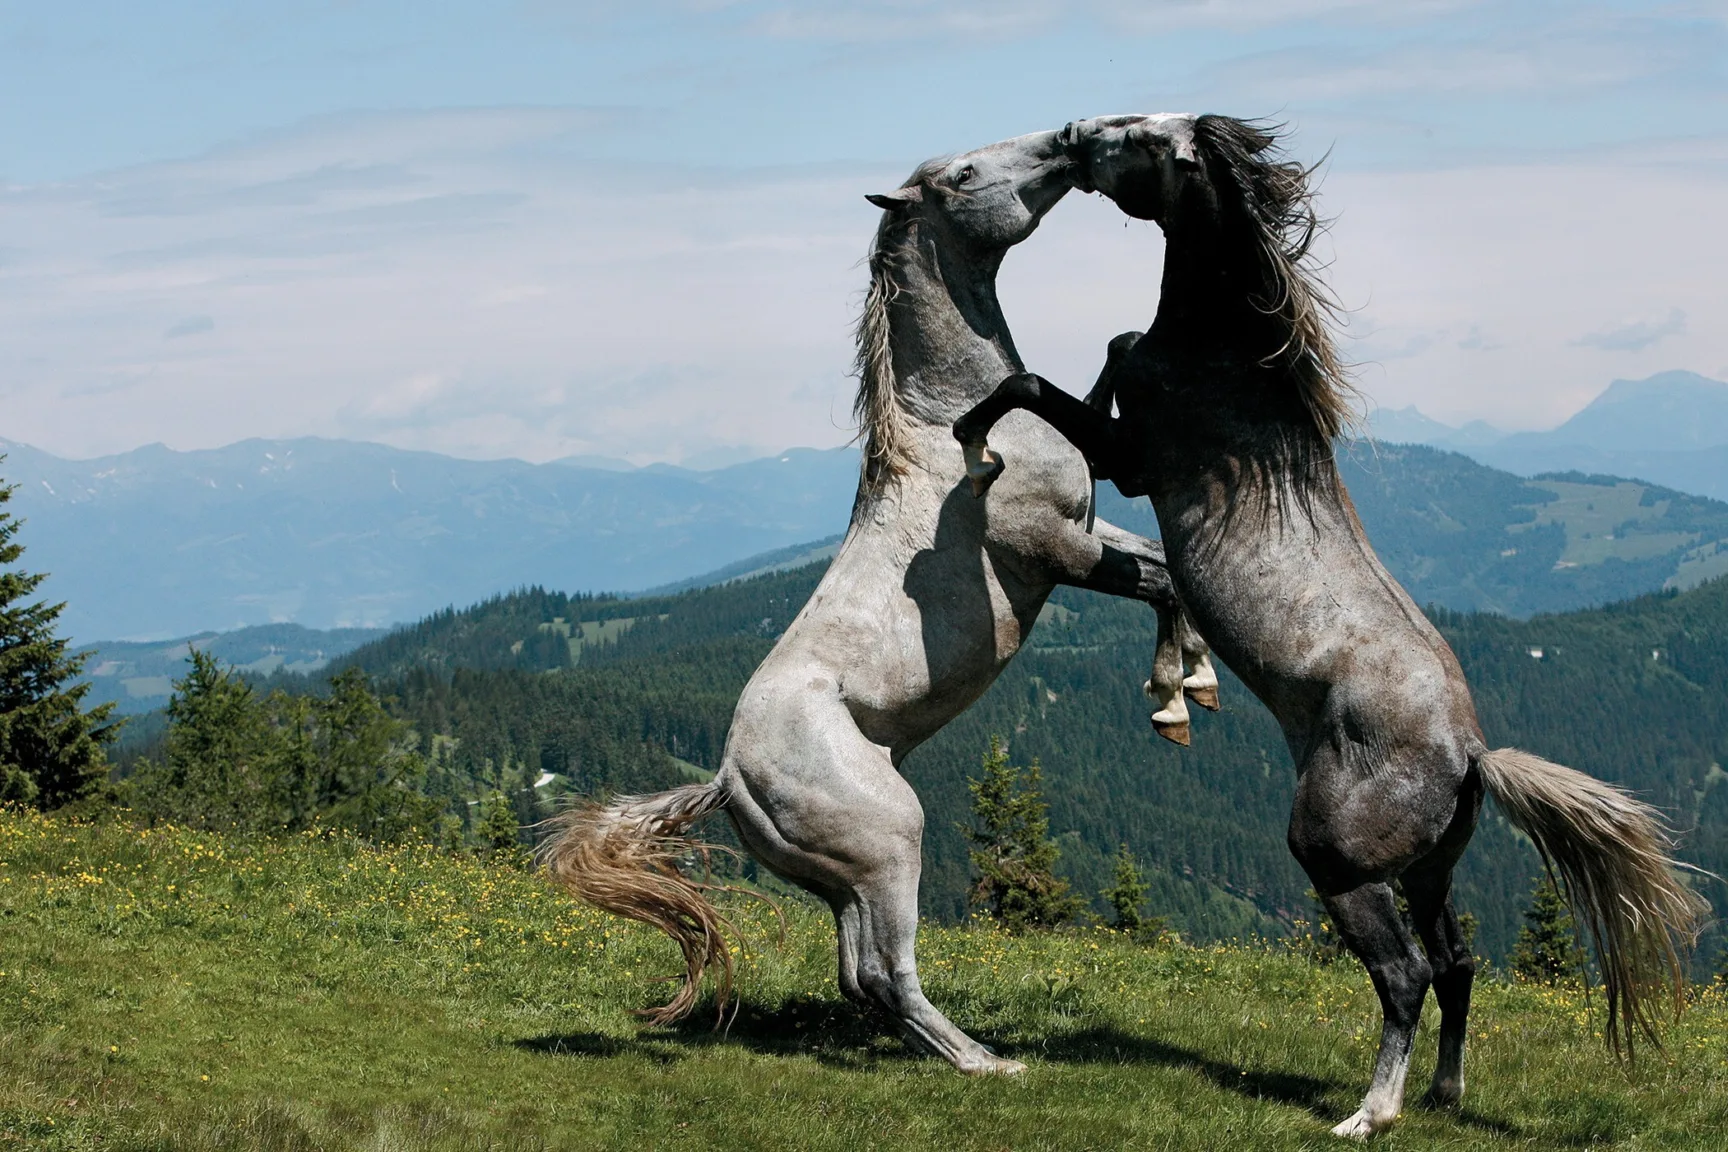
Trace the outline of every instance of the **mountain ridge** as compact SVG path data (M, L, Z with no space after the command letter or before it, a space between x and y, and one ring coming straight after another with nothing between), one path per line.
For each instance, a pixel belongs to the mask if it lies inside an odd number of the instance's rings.
M1373 436L1389 442L1414 443L1463 453L1480 463L1524 476L1571 471L1630 477L1717 499L1728 499L1728 384L1693 372L1674 369L1637 380L1617 379L1581 410L1551 430L1507 433L1478 420L1456 428L1427 416L1414 406L1377 410L1369 419Z

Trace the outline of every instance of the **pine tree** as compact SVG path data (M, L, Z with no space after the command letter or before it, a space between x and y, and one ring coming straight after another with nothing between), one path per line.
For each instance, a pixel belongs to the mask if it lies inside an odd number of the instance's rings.
M1133 934L1141 931L1146 922L1140 911L1148 889L1136 861L1127 844L1122 843L1114 862L1113 886L1101 894L1113 911L1113 928Z
M87 795L104 779L107 769L105 750L116 734L117 725L110 721L113 704L83 709L89 683L76 683L88 655L68 655L66 641L54 635L63 604L26 602L46 577L14 568L25 549L14 538L22 522L0 508L0 801L26 802L44 809L56 808ZM9 501L16 486L0 485L0 506Z
M1542 876L1532 890L1531 901L1523 915L1527 923L1520 931L1512 956L1512 968L1520 979L1552 986L1584 982L1584 957L1573 918L1551 877Z
M495 790L481 802L481 818L475 831L483 854L492 858L516 859L522 855L519 837L519 826L512 801L503 791Z
M983 778L968 780L976 828L964 830L973 846L968 856L977 874L969 893L969 903L984 910L1010 932L1055 928L1073 918L1084 902L1069 892L1069 884L1053 873L1060 851L1048 834L1047 806L1041 795L1041 767L1035 759L1027 769L1013 767L999 737L991 736L990 748L982 760Z
M305 762L304 726L297 725L285 734L273 726L265 703L244 680L223 668L214 656L195 648L189 654L190 669L175 684L167 713L169 725L160 762L145 762L126 783L126 799L135 810L151 818L202 827L271 830L292 826L295 813L309 807L290 794L296 792L288 772Z

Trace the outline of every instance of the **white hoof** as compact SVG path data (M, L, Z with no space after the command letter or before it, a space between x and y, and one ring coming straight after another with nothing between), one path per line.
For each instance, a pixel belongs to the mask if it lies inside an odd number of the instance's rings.
M992 1055L986 1055L958 1067L966 1075L981 1076L997 1075L1002 1076L1016 1076L1027 1071L1026 1066L1021 1062Z
M1332 1129L1331 1134L1338 1137L1365 1140L1372 1135L1391 1126L1392 1118L1377 1122L1365 1109L1359 1111Z

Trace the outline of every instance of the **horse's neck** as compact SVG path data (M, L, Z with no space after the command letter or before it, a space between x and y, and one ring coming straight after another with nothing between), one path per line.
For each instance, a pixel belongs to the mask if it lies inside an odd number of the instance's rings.
M1167 237L1159 306L1151 331L1155 340L1172 348L1216 358L1242 352L1244 340L1269 343L1274 351L1277 343L1266 337L1268 316L1251 301L1259 292L1258 274L1249 253L1229 253L1214 229L1177 232ZM1249 353L1255 361L1265 353Z
M1351 521L1328 443L1315 429L1301 397L1301 386L1278 356L1288 335L1284 321L1261 306L1264 287L1248 253L1224 260L1212 237L1168 240L1160 307L1150 334L1159 367L1142 412L1165 427L1181 427L1181 437L1160 437L1157 453L1160 474L1153 484L1161 514L1188 521L1201 536L1276 531L1293 517L1312 527L1316 502L1334 507L1341 523ZM1224 508L1251 513L1218 516Z
M919 423L946 426L990 393L1003 378L1023 369L997 298L995 280L999 257L982 264L909 239L893 270L896 292L889 311L896 393L905 412Z

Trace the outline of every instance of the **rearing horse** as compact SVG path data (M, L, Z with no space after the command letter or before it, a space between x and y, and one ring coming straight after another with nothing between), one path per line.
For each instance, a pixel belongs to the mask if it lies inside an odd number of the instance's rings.
M1675 943L1695 933L1703 903L1678 881L1659 814L1620 789L1514 749L1488 750L1454 653L1372 551L1335 466L1332 443L1347 421L1346 388L1328 326L1328 298L1305 260L1315 227L1307 169L1282 159L1275 132L1219 116L1123 116L1076 122L1063 131L1081 169L1075 180L1105 193L1131 216L1158 222L1167 238L1161 296L1154 323L1113 374L1118 420L1030 375L1015 375L954 428L987 483L986 433L1007 411L1024 407L1056 425L1123 493L1151 495L1179 595L1207 642L1278 719L1299 773L1288 839L1348 948L1367 966L1383 1008L1383 1032L1371 1086L1359 1110L1332 1131L1359 1138L1392 1124L1401 1108L1412 1040L1430 986L1441 1009L1440 1052L1429 1099L1441 1105L1458 1102L1474 963L1451 905L1451 874L1472 833L1485 788L1559 873L1574 911L1590 930L1606 987L1609 1037L1617 1051L1653 1031L1665 995L1678 1009L1684 982ZM1421 949L1396 907L1401 887Z
M739 697L720 770L712 782L573 810L540 854L555 879L589 903L664 929L681 946L686 968L685 986L649 1020L667 1023L691 1010L705 969L716 972L723 1006L732 973L723 918L675 862L691 850L690 824L724 809L751 856L829 903L837 924L839 986L849 998L884 1009L910 1043L968 1072L1017 1072L1022 1065L995 1055L963 1033L924 998L914 962L923 809L897 768L906 755L982 695L1025 640L1053 586L1067 584L1147 601L1160 611L1164 674L1183 660L1172 644L1177 607L1161 546L1094 518L1092 480L1083 457L1044 422L1026 415L1005 422L1001 440L1016 468L982 500L974 499L949 437L952 420L1021 366L994 285L1001 260L1069 190L1070 161L1057 133L1046 131L920 166L901 188L869 199L884 211L869 260L871 281L858 331L859 414L867 438L861 480L848 533L826 576ZM1216 681L1198 648L1193 688L1216 690Z

